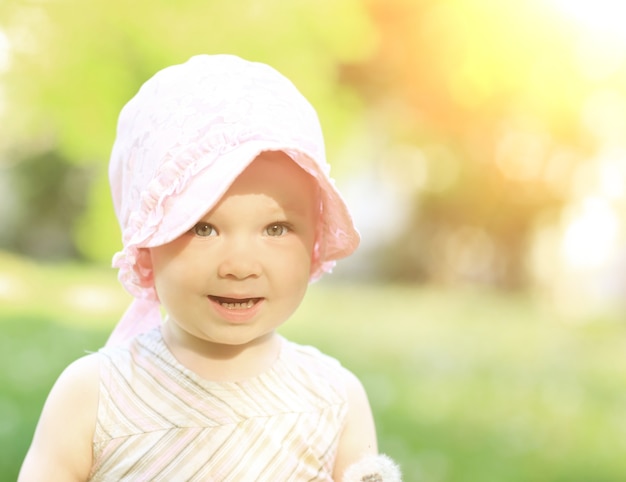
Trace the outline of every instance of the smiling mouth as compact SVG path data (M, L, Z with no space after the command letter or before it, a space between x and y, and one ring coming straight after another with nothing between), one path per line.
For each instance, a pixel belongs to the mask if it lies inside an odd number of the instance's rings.
M255 304L261 300L261 298L251 298L239 299L222 297L214 296L209 296L209 300L210 299L225 308L233 310L243 310L252 308Z

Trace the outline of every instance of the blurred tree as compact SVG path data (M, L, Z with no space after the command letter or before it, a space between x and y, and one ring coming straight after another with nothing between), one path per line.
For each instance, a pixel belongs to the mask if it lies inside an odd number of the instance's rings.
M84 199L89 188L87 167L78 167L69 163L55 151L42 151L13 154L22 160L12 168L10 185L11 193L4 192L5 200L9 196L13 199L9 222L4 222L0 238L3 245L15 252L48 259L62 259L76 256L77 252L74 244L68 236L75 220L84 211Z
M381 257L380 267L391 277L453 281L466 278L514 287L525 285L526 254L529 238L538 217L555 212L569 197L576 167L600 147L582 120L589 96L601 88L625 89L626 63L613 62L614 68L597 72L600 62L582 62L582 50L588 58L610 58L605 51L567 23L544 1L521 2L489 0L367 0L368 9L378 28L379 48L369 62L349 66L342 72L347 82L356 86L378 115L376 126L391 126L389 144L403 143L419 146L427 161L425 183L413 193L413 214L403 235ZM380 162L401 170L391 148ZM413 167L408 163L398 181L409 178Z

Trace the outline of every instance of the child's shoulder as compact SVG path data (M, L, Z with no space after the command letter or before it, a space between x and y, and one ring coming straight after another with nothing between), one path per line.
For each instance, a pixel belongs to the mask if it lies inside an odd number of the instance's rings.
M343 366L337 358L323 352L316 347L309 345L305 345L290 341L286 341L286 347L284 357L290 364L293 370L299 371L308 378L313 378L323 383L328 383L332 385L346 396L348 392L352 391L355 383L358 383L358 379L350 370Z
M70 413L79 405L88 410L94 409L97 404L98 393L99 389L100 367L101 360L97 353L90 353L75 360L66 367L58 378L49 396L49 400L62 400L58 405L60 410ZM95 403L88 404L89 399Z
M312 373L317 373L325 375L333 373L339 374L345 370L340 361L336 358L323 352L318 348L314 346L301 344L288 340L284 340L284 345L282 357L292 365Z
M100 360L96 354L90 354L76 360L66 367L58 378L47 398L19 480L66 480L68 476L73 476L75 480L86 479L91 468L91 444L95 428L98 399L99 373Z
M318 348L311 345L302 344L283 338L286 349L286 351L295 357L299 357L303 361L307 360L331 366L341 366L339 360L332 356L323 352Z
M70 363L62 372L57 382L65 385L72 386L76 385L81 386L97 386L97 381L99 377L100 362L100 358L97 352L95 353L88 353Z

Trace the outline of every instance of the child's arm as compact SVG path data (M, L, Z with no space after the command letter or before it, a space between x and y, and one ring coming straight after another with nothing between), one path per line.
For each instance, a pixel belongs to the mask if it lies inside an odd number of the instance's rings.
M375 425L367 395L360 381L349 370L344 370L348 392L348 411L346 423L340 439L333 477L334 481L343 481L343 475L348 467L368 455L374 455L378 453Z
M86 481L91 470L92 458L92 444L98 404L99 374L98 360L96 355L89 355L74 362L65 369L53 387L46 402L36 429L32 443L21 469L18 482L37 482L41 481L70 482Z

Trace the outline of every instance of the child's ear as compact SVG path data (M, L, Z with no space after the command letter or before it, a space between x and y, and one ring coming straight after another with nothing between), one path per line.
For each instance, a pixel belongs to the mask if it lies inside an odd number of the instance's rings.
M139 248L138 251L136 261L136 272L139 277L140 281L140 285L143 287L149 287L153 286L153 274L151 253L149 248Z

